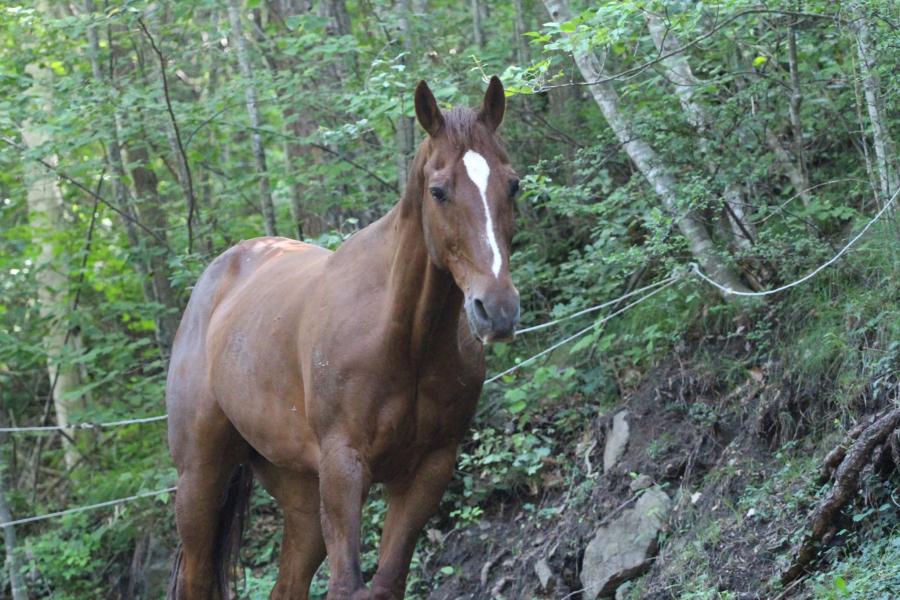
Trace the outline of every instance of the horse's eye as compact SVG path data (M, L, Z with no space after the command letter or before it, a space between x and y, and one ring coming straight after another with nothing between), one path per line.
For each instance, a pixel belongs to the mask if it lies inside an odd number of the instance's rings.
M509 182L509 192L508 190L509 198L514 199L518 192L520 187L520 183L518 179L515 179Z
M437 201L441 203L446 202L447 198L446 192L443 188L439 187L430 187L429 190L433 198Z

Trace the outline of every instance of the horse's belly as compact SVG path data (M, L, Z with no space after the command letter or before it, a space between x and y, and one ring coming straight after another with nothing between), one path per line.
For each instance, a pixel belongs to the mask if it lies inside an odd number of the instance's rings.
M240 341L247 336L240 329L230 332L226 352L212 364L211 377L217 401L225 414L241 435L259 454L277 466L300 471L315 471L318 460L318 444L308 421L302 378L295 354L284 348L280 352L276 343L269 348L248 348Z

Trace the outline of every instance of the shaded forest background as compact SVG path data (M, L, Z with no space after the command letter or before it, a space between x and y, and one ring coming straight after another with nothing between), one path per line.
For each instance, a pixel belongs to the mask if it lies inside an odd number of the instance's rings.
M897 142L900 109L900 6L890 0L749 2L516 0L512 2L417 0L41 1L0 5L0 427L95 423L162 415L166 360L181 312L202 269L215 255L242 239L278 234L334 248L397 201L421 132L413 120L412 89L425 78L443 107L478 103L488 76L499 73L509 94L503 133L522 181L512 262L526 326L546 322L676 275L677 283L608 321L624 302L489 349L490 376L583 329L579 338L487 386L453 485L414 558L409 597L579 598L581 557L594 526L629 498L629 481L646 474L665 489L677 507L660 542L659 558L621 594L630 598L888 597L900 587L898 376L900 369L900 228L892 202L900 188ZM6 548L0 595L18 598L156 598L162 595L175 542L170 493L122 505L4 529ZM175 483L162 421L112 428L0 434L0 521L167 488ZM280 531L277 506L258 489L245 546L241 598L266 598L275 578ZM688 272L691 261L725 288L746 292L772 289L795 280L829 259L878 212L883 215L836 265L798 287L750 302L720 292ZM598 469L611 415L621 406L629 407L636 436L619 471ZM367 507L365 570L372 572L384 504L376 492ZM533 568L542 559L553 576L545 584Z

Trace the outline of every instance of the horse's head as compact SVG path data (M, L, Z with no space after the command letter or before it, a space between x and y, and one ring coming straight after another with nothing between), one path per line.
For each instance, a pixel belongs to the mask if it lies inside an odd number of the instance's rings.
M418 121L429 135L422 148L424 182L421 201L424 234L431 260L439 268L449 270L465 297L465 308L471 331L484 343L512 340L519 317L519 295L509 274L509 256L514 227L514 199L520 183L497 134L505 109L504 89L499 79L492 76L480 110L457 108L442 114L426 82L420 82L415 91L415 108Z

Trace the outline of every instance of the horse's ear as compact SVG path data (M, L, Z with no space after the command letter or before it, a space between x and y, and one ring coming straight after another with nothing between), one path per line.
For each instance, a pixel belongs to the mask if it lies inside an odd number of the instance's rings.
M504 115L506 102L504 89L500 79L496 76L492 76L483 101L483 105L479 113L479 119L484 123L493 131L497 129L501 123Z
M415 90L415 108L417 119L419 123L431 137L435 137L443 127L444 123L443 117L432 92L424 80L419 82Z

